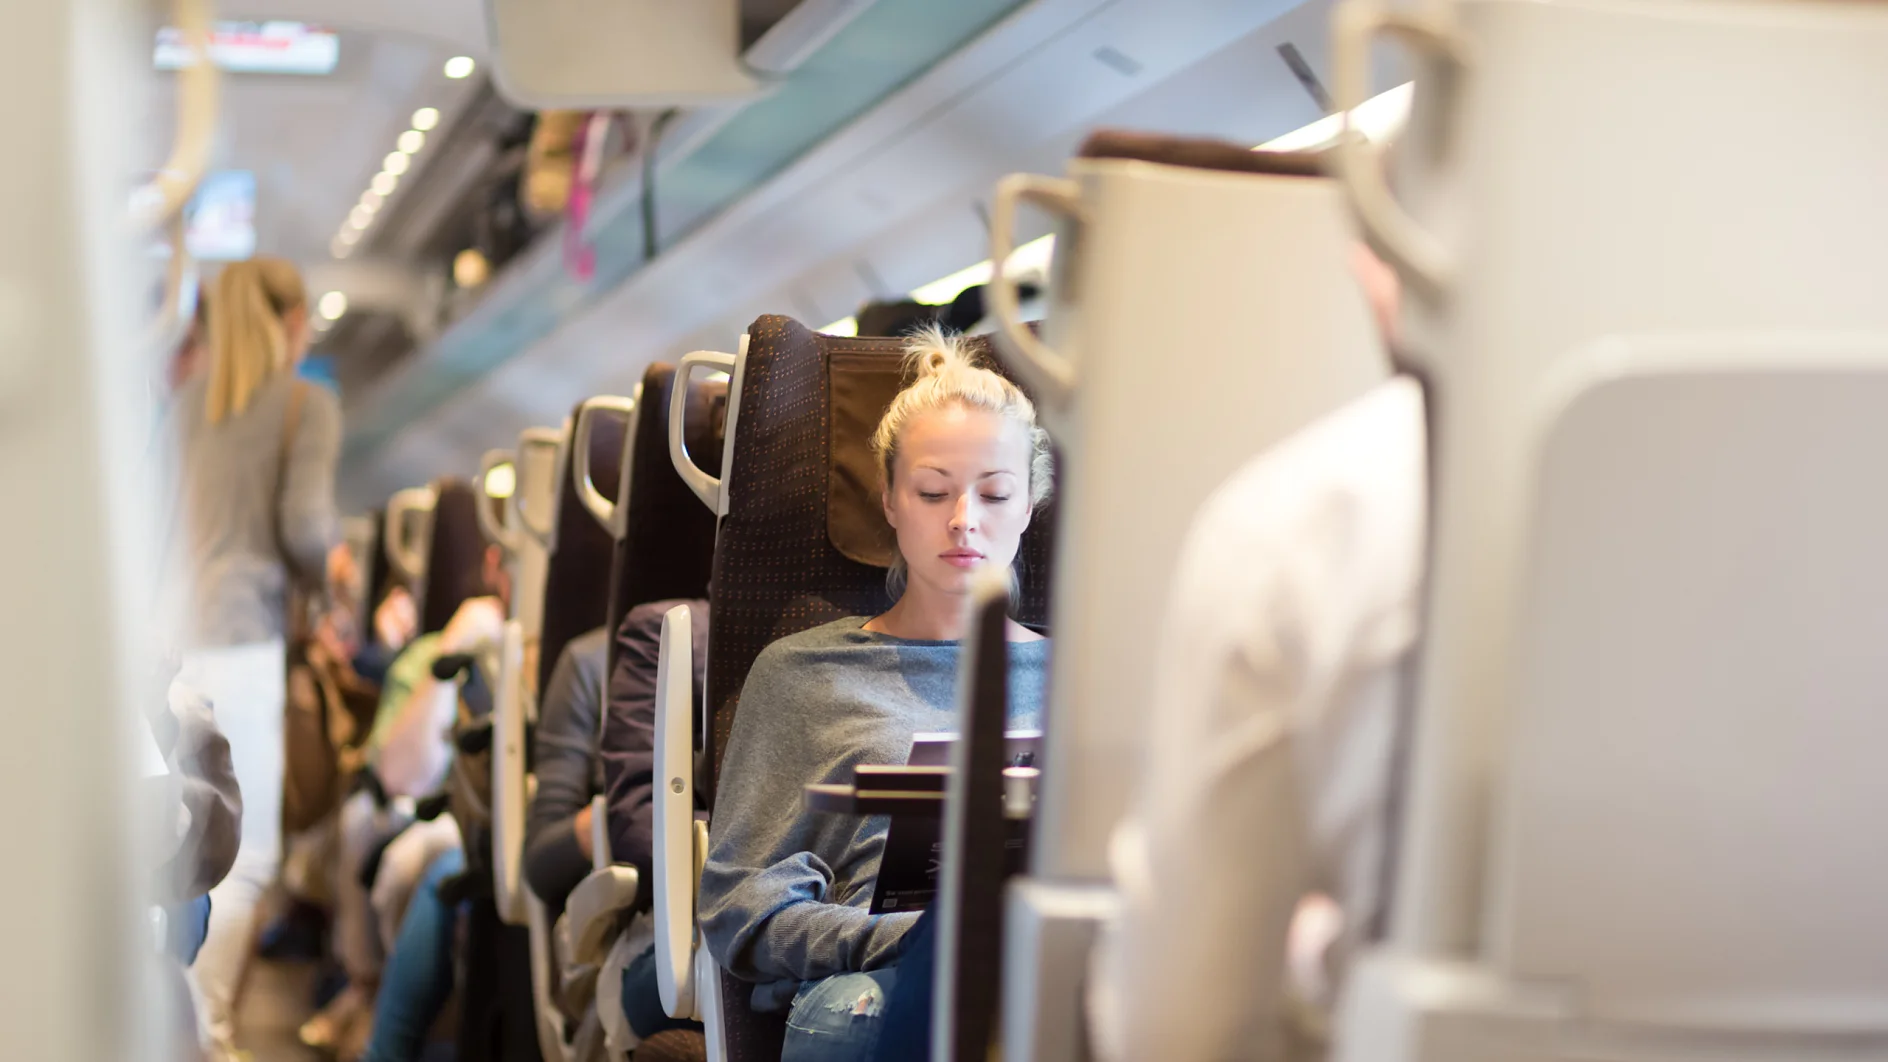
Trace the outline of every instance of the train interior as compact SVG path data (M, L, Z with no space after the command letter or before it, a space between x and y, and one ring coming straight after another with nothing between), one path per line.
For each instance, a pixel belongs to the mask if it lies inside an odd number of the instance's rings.
M6 13L27 44L0 73L21 154L0 180L0 538L13 578L0 652L18 693L0 786L3 886L0 1057L171 1062L983 1062L1648 1062L1888 1061L1888 854L1880 842L1888 522L1876 466L1888 437L1888 2L1822 0L17 0Z

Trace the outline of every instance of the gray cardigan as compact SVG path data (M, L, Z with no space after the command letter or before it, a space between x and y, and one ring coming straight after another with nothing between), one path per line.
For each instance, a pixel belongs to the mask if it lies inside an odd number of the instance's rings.
M781 639L762 651L746 679L720 777L700 895L701 918L707 945L718 962L737 976L757 983L752 1002L758 1010L784 1010L802 982L887 965L918 912L873 915L868 911L890 818L807 813L802 806L806 783L849 783L854 765L906 763L913 733L954 730L959 643L905 640L861 630L864 619L855 616ZM1049 642L1010 644L1010 726L1039 726Z
M171 412L184 495L171 536L171 563L190 565L193 593L186 643L194 647L222 647L263 642L284 636L290 568L304 581L318 584L325 575L326 554L339 538L334 486L342 432L339 405L331 391L283 372L257 389L243 413L213 426L204 418L208 374L198 373L180 387ZM304 392L297 428L283 457L283 431L292 387Z

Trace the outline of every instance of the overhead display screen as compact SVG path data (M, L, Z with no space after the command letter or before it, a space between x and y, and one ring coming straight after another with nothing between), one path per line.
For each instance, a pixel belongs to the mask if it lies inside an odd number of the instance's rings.
M210 55L220 69L235 73L286 74L315 76L331 74L338 62L339 42L336 32L303 22L281 20L262 22L227 21L214 23ZM179 70L192 64L193 56L180 30L167 26L158 30L154 58L158 70Z

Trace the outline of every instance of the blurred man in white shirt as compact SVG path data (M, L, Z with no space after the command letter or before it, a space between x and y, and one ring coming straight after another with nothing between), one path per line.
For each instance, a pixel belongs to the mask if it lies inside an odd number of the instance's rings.
M1422 389L1409 377L1394 377L1254 459L1227 481L1202 507L1184 543L1160 637L1158 678L1161 700L1149 731L1150 769L1109 850L1122 910L1097 951L1089 1004L1096 1051L1103 1059L1280 1060L1322 1056L1322 1020L1354 940L1380 916L1397 712L1407 659L1418 634L1426 520L1426 432ZM1396 278L1360 247L1355 268L1387 337L1396 316ZM1328 902L1305 907L1323 917L1292 923L1304 900L1333 897L1342 916L1332 919ZM1322 963L1321 978L1304 973L1306 954Z

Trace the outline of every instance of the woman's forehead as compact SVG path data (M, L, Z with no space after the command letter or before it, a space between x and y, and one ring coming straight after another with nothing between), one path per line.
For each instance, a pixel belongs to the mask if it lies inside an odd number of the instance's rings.
M1029 436L1023 425L1001 414L958 406L918 414L908 422L899 445L898 460L912 467L929 463L946 466L968 462L983 462L980 471L1004 470L1020 472L1028 464Z

